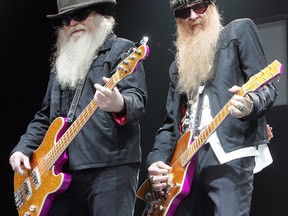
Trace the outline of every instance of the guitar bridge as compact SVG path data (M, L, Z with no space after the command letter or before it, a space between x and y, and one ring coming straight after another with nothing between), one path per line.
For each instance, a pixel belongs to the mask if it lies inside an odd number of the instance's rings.
M162 204L163 200L166 200L167 198L167 193L165 189L161 191L157 191L153 190L150 192L145 194L145 199L147 200L146 205L144 212L146 216L153 216L155 212L161 212L164 208Z

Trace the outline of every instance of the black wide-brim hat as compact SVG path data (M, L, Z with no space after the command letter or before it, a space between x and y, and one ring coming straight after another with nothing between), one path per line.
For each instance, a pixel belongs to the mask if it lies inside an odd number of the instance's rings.
M89 8L98 7L104 10L108 10L113 8L117 3L116 4L116 0L57 0L58 13L56 14L47 15L46 17L52 19L58 19L66 16L67 15L74 13L74 12L85 8Z

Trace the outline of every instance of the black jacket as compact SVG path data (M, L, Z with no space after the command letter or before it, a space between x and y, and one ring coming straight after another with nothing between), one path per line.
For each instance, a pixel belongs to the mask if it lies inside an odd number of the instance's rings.
M144 69L141 60L135 72L122 79L117 85L119 91L123 94L126 107L126 113L127 121L122 125L117 123L111 112L110 114L100 109L96 110L91 117L68 146L69 163L70 169L75 170L100 167L104 167L130 163L138 163L141 161L140 134L140 129L139 120L145 112L147 100L147 93ZM73 99L74 91L66 90L61 90L56 78L55 70L52 68L46 94L42 104L41 110L37 112L34 118L30 123L25 134L21 138L17 146L11 152L20 151L30 157L32 153L41 143L52 121L58 117L66 117L71 103ZM104 85L102 77L111 77L115 71L117 65L125 58L126 58L135 44L130 41L111 35L99 50L98 56L94 61L88 73L75 113L74 121L93 99L95 91L94 84L99 83Z
M235 85L241 86L248 81L250 77L259 72L267 66L263 49L261 45L257 28L255 24L249 19L239 19L232 22L222 29L218 43L218 51L215 58L214 67L215 76L212 81L207 87L212 117L214 118L217 114L231 98L234 94L229 93L228 89ZM249 93L254 101L254 110L244 119L238 119L229 115L216 130L225 152L228 152L245 147L252 146L256 146L260 144L269 143L266 130L266 120L264 114L273 104L278 93L273 85L269 83L254 93ZM185 105L186 98L177 91L178 73L175 61L170 65L169 73L171 81L167 98L166 107L167 114L164 120L164 124L157 132L153 151L148 155L147 166L159 160L168 163L175 146L181 135L179 127L183 114L183 105Z

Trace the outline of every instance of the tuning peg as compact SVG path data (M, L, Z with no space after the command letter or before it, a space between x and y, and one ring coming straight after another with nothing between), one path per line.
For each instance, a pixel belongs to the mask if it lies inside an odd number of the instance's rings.
M140 42L141 45L146 45L147 41L148 43L149 38L146 36L144 36Z

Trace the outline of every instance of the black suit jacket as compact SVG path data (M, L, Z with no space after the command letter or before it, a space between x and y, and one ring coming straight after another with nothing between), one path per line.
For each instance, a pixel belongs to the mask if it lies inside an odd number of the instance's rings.
M227 90L234 85L241 86L248 81L249 78L264 69L267 65L264 53L259 36L258 29L252 20L248 19L238 19L233 21L223 28L220 35L218 43L218 51L216 55L213 68L215 76L211 82L206 86L208 94L212 117L214 117L225 105L233 95ZM217 130L218 135L224 150L228 152L245 147L252 146L256 146L260 144L269 143L266 130L266 120L264 114L273 104L278 94L273 84L269 83L257 91L249 94L253 99L254 103L254 107L251 113L243 119L238 119L230 115L227 117ZM167 113L163 125L157 132L154 146L147 159L147 166L159 160L168 163L177 142L181 136L180 129L181 120L183 116L183 105L185 108L185 96L179 94L177 90L178 74L177 68L174 61L169 68L170 82L166 105L166 109Z

